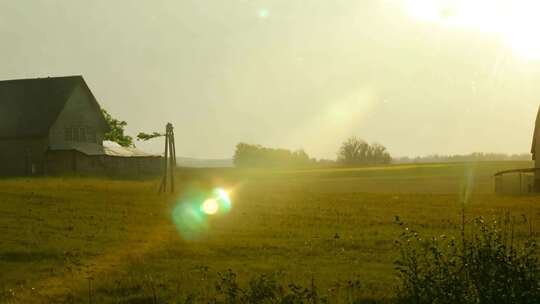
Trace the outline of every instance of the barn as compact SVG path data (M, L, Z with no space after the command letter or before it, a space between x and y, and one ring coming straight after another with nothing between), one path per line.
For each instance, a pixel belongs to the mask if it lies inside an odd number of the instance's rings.
M157 174L161 171L161 156L142 152L136 149L104 144L104 137L109 128L98 103L82 76L68 76L0 81L0 176L57 175L69 174L86 175L133 176Z
M532 158L534 161L534 167L530 168L509 170L499 172L495 174L495 192L501 194L508 194L515 195L533 193L533 192L540 193L540 108L536 118L531 150Z
M531 150L532 156L533 161L534 160L535 167L534 173L535 171L534 178L534 184L533 189L534 187L535 192L540 192L540 109L539 109L536 120L535 125Z

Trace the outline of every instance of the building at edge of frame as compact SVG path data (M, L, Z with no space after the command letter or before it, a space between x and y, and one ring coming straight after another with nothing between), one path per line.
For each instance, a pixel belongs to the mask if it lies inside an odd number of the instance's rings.
M532 158L534 161L535 170L534 185L534 192L540 192L540 108L539 108L535 124L535 128L534 130L532 146L531 148Z
M98 103L82 76L56 77L0 81L0 176L62 175L67 174L121 176L139 176L160 174L162 156L149 154L133 148L126 148L112 144L104 145L104 134L110 130Z

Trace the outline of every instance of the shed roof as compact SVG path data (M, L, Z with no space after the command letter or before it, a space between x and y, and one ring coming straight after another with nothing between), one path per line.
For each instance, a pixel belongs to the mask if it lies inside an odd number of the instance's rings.
M103 146L105 154L109 156L128 157L160 157L160 155L153 154L145 152L133 147L123 147L115 142L108 141L104 141Z
M537 152L540 152L540 151L536 151L536 144L539 139L540 141L540 138L538 138L540 135L540 109L539 109L536 120L534 132L533 136L532 149L531 147L532 159L535 160L536 160Z
M108 147L104 147L105 154L109 156L128 157L161 157L158 155L152 154L139 150L135 148L127 147Z
M99 105L84 80L82 76L68 76L64 77L57 77L0 81L0 138L15 138L22 137L41 136L47 134L50 128L54 123L70 97L75 88L82 87L88 93L93 105L101 117L102 121L102 127L108 130L108 126L101 112Z
M75 150L89 156L102 156L125 157L161 157L161 155L148 153L133 147L123 147L114 142L108 141L104 141L103 145L99 145L87 143L77 143L73 146L52 146L49 148L53 151L71 150Z

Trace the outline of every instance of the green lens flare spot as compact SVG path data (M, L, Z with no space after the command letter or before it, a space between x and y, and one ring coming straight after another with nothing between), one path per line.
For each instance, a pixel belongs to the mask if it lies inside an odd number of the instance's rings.
M179 234L186 240L193 240L198 238L209 229L209 218L212 216L217 216L228 213L232 206L229 194L224 188L216 188L209 192L192 190L182 195L172 212L172 220Z

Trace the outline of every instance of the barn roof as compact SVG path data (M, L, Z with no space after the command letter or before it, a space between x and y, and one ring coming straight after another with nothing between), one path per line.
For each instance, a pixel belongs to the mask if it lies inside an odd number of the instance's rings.
M57 77L0 81L0 138L13 138L39 136L47 134L51 126L53 125L75 88L80 87L87 91L94 106L99 112L102 119L103 127L108 128L106 123L101 113L100 107L95 98L89 89L82 76L67 76L65 77Z
M531 147L532 159L535 160L536 160L536 152L536 144L539 139L540 141L540 138L538 138L540 135L540 108L537 115L533 137L532 148Z

